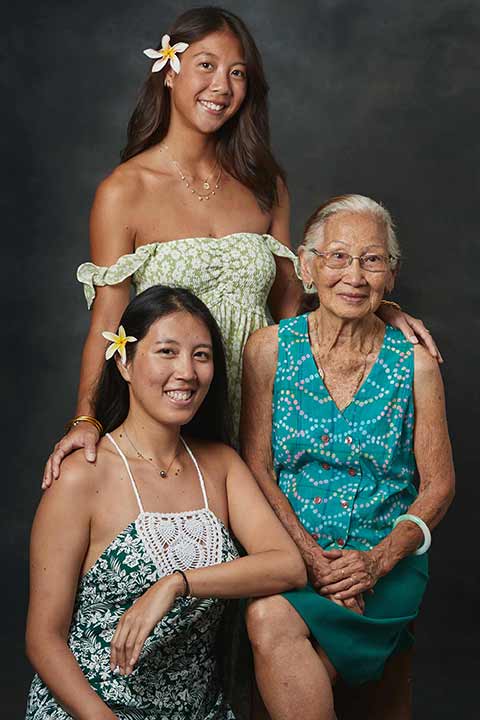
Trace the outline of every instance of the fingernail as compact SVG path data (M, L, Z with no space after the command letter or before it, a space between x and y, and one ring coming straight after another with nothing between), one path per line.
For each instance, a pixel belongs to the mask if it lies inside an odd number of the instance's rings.
M87 455L87 459L89 462L93 462L95 459L95 455L92 453L88 453Z
M417 344L418 342L418 338L414 335L413 335L409 337L409 341L414 344Z

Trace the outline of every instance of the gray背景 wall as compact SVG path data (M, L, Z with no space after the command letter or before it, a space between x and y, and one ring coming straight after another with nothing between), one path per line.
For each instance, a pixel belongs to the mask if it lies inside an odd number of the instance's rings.
M271 122L274 148L287 172L292 201L292 240L298 244L303 222L314 207L333 194L358 191L383 201L395 216L406 260L394 296L409 311L424 320L438 342L445 358L443 372L458 479L458 494L453 508L435 534L431 555L431 581L416 629L415 716L425 720L476 717L479 579L475 545L480 492L477 447L479 423L479 284L480 250L477 207L479 151L480 4L478 0L355 0L226 2L222 4L242 16L251 29L262 52L271 88ZM24 658L23 629L27 598L28 533L39 495L43 463L74 408L82 342L89 322L81 288L75 281L75 267L88 257L88 212L96 185L117 164L128 120L148 65L141 51L155 43L180 11L202 3L45 0L39 4L27 0L3 10L4 53L2 59L2 176L4 299L2 363L6 404L2 434L4 469L1 510L3 589L1 597L4 643L2 657L2 718L21 718L31 669Z

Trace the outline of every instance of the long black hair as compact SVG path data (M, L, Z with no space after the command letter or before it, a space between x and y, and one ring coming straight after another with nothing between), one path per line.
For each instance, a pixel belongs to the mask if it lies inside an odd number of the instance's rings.
M217 158L222 167L252 192L262 210L269 211L278 203L277 184L278 177L285 181L285 173L275 159L271 149L267 98L269 89L265 76L261 57L250 31L239 17L223 8L208 6L189 10L181 14L175 21L169 31L171 45L181 41L191 44L217 31L229 31L238 39L244 51L247 75L247 94L238 112L217 131ZM122 163L163 140L167 133L170 122L170 89L163 83L168 68L168 63L162 71L155 73L149 71L128 126L127 143L121 155Z
M221 332L216 322L206 305L187 289L156 285L135 296L125 310L120 321L128 335L132 335L139 340L144 338L152 324L160 318L179 312L187 312L202 321L209 331L211 336L214 368L214 375L206 397L195 415L184 427L185 434L191 437L208 441L231 442L231 420L228 401L228 385L224 347ZM128 384L122 377L117 367L114 356L105 362L94 396L95 417L102 423L105 432L109 432L119 426L127 417L129 410L129 393ZM137 343L126 343L127 361L133 358L136 351Z

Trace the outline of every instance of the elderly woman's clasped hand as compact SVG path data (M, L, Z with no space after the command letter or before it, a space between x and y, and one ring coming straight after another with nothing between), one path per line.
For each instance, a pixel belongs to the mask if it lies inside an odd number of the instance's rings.
M324 575L322 586L320 591L322 595L332 596L336 599L346 601L368 591L372 591L379 578L384 574L380 557L373 551L346 550L342 551L335 550L333 551L324 551L324 556L331 561L329 565L329 572Z
M355 581L344 584L347 579L347 571L342 568L336 569L335 564L341 561L351 551L343 551L339 550L325 551L319 546L313 555L307 567L308 576L311 584L318 593L326 596L335 603L342 605L359 614L363 614L364 608L364 602L362 590L346 593L344 597L338 594L339 591L348 589L357 584ZM343 587L337 587L336 583L341 584Z

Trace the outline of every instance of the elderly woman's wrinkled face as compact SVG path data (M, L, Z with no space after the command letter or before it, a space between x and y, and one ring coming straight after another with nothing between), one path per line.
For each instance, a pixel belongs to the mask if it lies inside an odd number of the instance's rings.
M328 218L319 235L319 241L313 246L319 253L339 253L338 258L346 254L357 257L368 255L372 259L362 268L359 260L355 259L347 267L340 269L328 267L324 257L316 255L309 250L303 250L301 256L302 271L306 283L313 282L318 292L321 304L332 313L344 319L357 319L377 310L385 294L393 288L394 275L388 262L384 271L373 272L366 268L375 265L375 256L381 255L388 259L387 232L384 224L371 213L340 212Z

